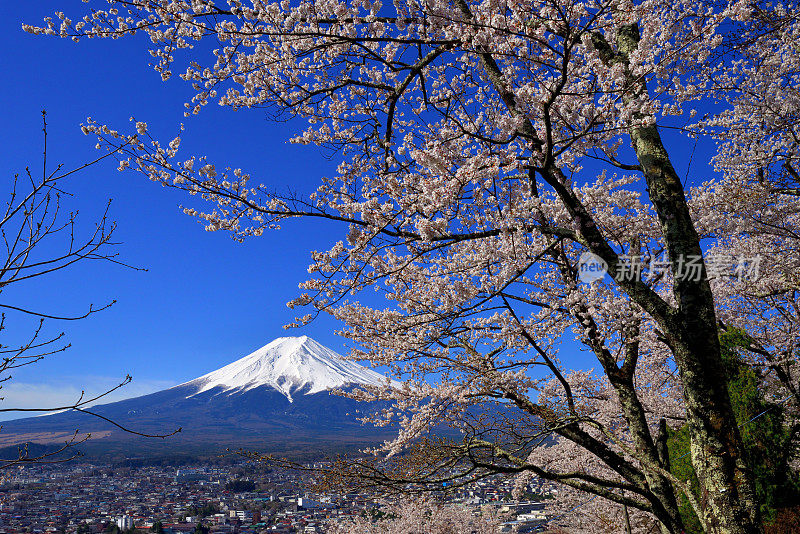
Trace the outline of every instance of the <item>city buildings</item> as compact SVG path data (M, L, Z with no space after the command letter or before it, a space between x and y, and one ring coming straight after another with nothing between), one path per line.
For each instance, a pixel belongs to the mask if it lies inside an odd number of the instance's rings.
M164 534L202 532L225 534L322 533L331 525L382 505L379 496L367 494L323 494L309 492L307 483L297 472L266 469L253 464L201 465L188 467L152 466L131 467L72 464L20 466L5 470L0 477L0 534L37 533L94 534L140 530L160 531ZM521 532L531 532L545 521L544 506L541 502L518 502L511 498L512 483L508 480L499 478L482 481L464 489L448 493L447 500L476 509L492 504L510 513L509 526L515 525ZM554 490L546 484L528 487L527 495L545 496ZM229 487L256 486L252 491L234 492ZM242 479L255 483L242 485Z

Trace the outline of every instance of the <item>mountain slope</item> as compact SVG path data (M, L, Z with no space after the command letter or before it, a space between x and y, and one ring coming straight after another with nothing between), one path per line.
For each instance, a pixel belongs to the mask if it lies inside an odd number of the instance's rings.
M146 454L168 454L177 450L187 452L218 451L227 447L241 447L279 453L290 453L298 449L319 451L361 446L389 438L391 431L361 425L357 418L359 413L376 409L378 405L362 403L328 393L331 388L348 388L359 384L386 385L388 380L377 373L344 358L304 335L297 338L280 338L229 365L180 385L148 395L94 407L93 411L127 428L146 434L167 434L181 426L180 434L164 439L145 438L126 433L108 422L85 414L70 412L6 422L0 434L0 446L29 441L44 443L62 442L77 429L81 434L92 433L93 437L82 447L91 453Z

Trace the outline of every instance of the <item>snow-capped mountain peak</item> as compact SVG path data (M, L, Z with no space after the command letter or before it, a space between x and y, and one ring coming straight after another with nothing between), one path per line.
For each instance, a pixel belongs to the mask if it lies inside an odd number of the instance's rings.
M292 402L292 393L302 389L305 394L311 394L351 384L385 385L386 379L378 373L349 360L306 336L278 338L250 354L226 366L181 385L198 387L194 395L217 388L231 392L245 391L262 386L269 386L281 392Z

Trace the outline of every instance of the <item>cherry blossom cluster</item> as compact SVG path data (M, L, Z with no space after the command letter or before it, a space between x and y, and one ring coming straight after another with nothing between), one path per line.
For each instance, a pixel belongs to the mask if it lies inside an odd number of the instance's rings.
M488 507L476 513L467 507L447 505L435 501L429 498L418 498L389 503L381 509L386 518L373 521L363 517L357 517L349 521L335 525L330 532L336 534L415 534L421 532L428 534L452 534L469 532L475 534L495 534L500 529L503 518L496 508Z

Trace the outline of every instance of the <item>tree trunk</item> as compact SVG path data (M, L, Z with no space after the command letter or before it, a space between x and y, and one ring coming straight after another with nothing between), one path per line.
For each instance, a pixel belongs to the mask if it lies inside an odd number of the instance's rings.
M691 435L691 451L692 463L697 474L701 490L700 501L704 511L701 519L708 534L754 534L762 532L759 510L752 481L752 475L746 468L742 454L741 438L732 411L729 397L718 354L718 341L715 328L712 333L707 333L705 345L693 345L698 348L704 347L712 357L703 357L702 351L681 349L675 351L683 382L683 393L687 409L687 419Z
M668 471L670 466L664 465L653 440L648 427L643 407L636 396L631 382L630 388L621 387L617 388L624 414L627 420L631 437L635 450L642 455L647 462L653 465L657 465ZM684 527L674 489L669 481L663 476L644 466L643 472L650 489L659 500L661 510L654 510L662 534L679 534L684 531Z
M623 512L625 524L625 534L632 534L632 531L630 519L627 506L623 504Z
M644 173L650 199L659 219L674 277L673 294L678 307L668 317L656 317L673 351L680 374L690 433L692 462L700 483L704 528L708 534L760 534L763 530L751 472L747 470L742 457L743 446L732 408L722 364L713 296L704 266L697 276L688 276L684 266L686 261L697 258L702 262L700 239L692 222L682 183L672 164L655 125L632 125L629 129L632 145ZM638 47L640 37L637 25L627 25L618 30L617 42L622 62ZM641 79L630 76L625 99L631 102L648 90Z

